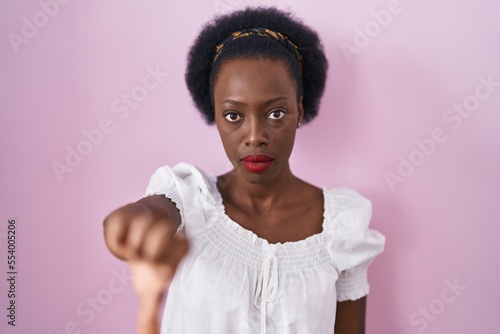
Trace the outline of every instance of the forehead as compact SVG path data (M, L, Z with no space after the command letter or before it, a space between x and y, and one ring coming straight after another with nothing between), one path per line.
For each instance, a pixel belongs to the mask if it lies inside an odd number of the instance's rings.
M295 97L296 93L295 83L285 65L282 61L262 58L264 59L237 59L224 62L217 76L214 87L214 99L217 100L230 97L253 98L258 98L271 97L277 95L282 95L287 96L291 99Z

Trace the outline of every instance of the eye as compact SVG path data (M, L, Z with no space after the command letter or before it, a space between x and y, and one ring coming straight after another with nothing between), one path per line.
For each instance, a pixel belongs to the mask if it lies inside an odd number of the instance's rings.
M241 116L236 113L232 112L228 112L230 113L227 113L223 116L230 122L236 122L240 120L241 118Z
M276 120L280 119L286 115L285 111L281 110L272 110L268 115L269 118L275 120Z

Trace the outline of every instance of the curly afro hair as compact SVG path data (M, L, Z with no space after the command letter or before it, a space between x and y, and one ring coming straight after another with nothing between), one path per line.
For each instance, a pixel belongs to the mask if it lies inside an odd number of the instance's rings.
M298 98L303 97L304 116L302 122L306 123L310 121L317 115L326 80L328 63L323 51L323 47L317 33L294 17L292 13L283 11L272 7L268 8L257 7L237 11L221 16L216 17L213 21L206 23L189 51L185 77L186 83L195 104L209 125L214 123L213 86L222 65L226 61L236 59L254 59L263 58L282 61L296 84ZM213 61L216 54L216 46L224 40L234 32L250 28L266 28L283 34L298 47L303 60L303 69L295 56L287 48L270 38L263 38L259 36L251 36L237 39L225 44L215 63Z

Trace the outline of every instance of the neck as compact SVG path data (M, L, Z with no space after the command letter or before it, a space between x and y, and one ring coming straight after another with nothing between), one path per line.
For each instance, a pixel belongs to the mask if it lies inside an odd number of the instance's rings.
M220 177L219 178L219 188L224 200L249 209L257 213L264 213L283 202L287 193L292 188L294 183L298 180L291 172L288 164L285 169L275 178L269 182L265 183L252 183L232 171Z

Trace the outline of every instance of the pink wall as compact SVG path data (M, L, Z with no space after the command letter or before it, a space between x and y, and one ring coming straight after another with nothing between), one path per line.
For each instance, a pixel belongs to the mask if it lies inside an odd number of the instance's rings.
M228 166L215 129L205 125L192 105L183 80L186 53L202 23L220 11L247 6L250 0L181 1L79 1L57 0L24 1L0 0L0 194L0 289L0 333L133 333L137 304L127 275L121 273L127 266L109 254L102 240L102 220L112 209L142 196L151 173L160 165L188 161L214 174L224 171ZM371 266L370 279L372 291L368 299L368 333L382 334L447 333L500 333L497 315L500 292L499 246L500 162L500 2L488 0L466 1L315 1L260 0L261 2L291 9L320 33L330 62L329 78L320 116L311 125L300 128L291 164L296 174L318 185L353 187L373 200L374 212L372 226L387 235L386 251ZM8 218L17 219L17 327L7 326L7 239ZM133 110L120 101L121 95L133 93L140 100ZM149 91L140 87L149 71L161 71L156 83L149 81ZM84 151L85 157L65 162L69 149ZM56 161L67 168L59 178L52 167ZM85 131L94 135L94 144L85 144ZM371 36L363 37L359 31L366 29ZM38 24L30 31L28 22Z

